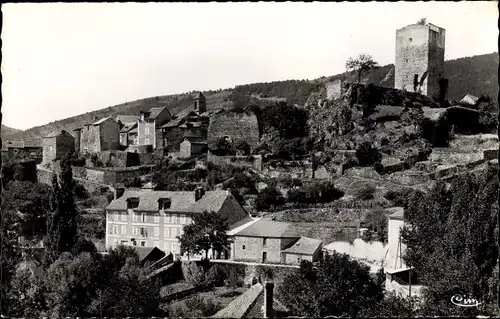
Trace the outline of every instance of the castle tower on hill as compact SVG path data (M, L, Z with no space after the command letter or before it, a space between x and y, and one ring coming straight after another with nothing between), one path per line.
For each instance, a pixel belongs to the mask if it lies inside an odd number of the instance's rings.
M395 88L412 92L417 92L440 101L445 99L448 83L444 76L445 29L441 28L429 23L422 24L414 24L406 26L396 31L396 48L395 71Z

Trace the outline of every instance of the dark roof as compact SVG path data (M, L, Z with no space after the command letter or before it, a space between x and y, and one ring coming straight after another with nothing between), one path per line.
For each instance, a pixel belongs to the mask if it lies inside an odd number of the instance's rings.
M160 256L165 254L163 251L156 247L147 247L133 246L135 250L136 250L139 257L139 260L141 263L150 256L155 255Z
M163 128L172 127L176 127L183 123L183 120L188 117L191 116L198 116L198 114L196 112L189 108L186 108L175 115L173 120L170 121L162 126Z
M202 213L205 209L209 212L213 211L216 212L220 211L221 207L229 196L232 196L228 190L220 190L216 191L210 191L206 192L204 196L192 205L189 207L189 211Z
M71 134L64 130L60 130L62 131L54 131L45 136L44 138L50 138L57 137L63 135L67 135L72 136Z
M127 133L133 129L137 127L137 123L136 122L134 123L125 124L120 130L120 133Z
M198 136L186 136L185 135L184 140L186 140L193 144L207 144L207 142L206 138Z
M290 247L286 249L285 249L281 252L309 255L313 255L318 249L322 244L321 240L306 237L302 237Z
M161 112L166 109L168 113L169 112L170 114L170 111L165 107L156 107L149 109L149 114L148 118L151 119L155 119L159 116Z
M237 233L233 236L258 237L285 238L297 238L301 237L293 228L290 224L282 222L276 222L265 218L256 222Z

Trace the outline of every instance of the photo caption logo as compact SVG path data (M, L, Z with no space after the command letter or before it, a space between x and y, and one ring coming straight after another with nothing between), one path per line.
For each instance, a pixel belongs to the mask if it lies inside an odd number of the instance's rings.
M476 299L472 298L466 298L463 296L458 295L454 295L453 297L452 295L451 301L454 305L462 307L476 307L484 303L485 302L480 302Z

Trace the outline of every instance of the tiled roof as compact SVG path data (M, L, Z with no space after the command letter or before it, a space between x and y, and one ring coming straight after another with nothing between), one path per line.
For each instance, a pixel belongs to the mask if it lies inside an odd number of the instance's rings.
M272 221L268 219L262 219L247 227L234 235L237 236L261 237L284 238L297 237L301 237L293 228L290 224L282 222L278 222Z
M140 117L141 116L133 115L116 115L115 119L117 122L119 121L126 125L129 124L129 125L137 122L137 121Z
M157 118L164 109L166 109L166 107L156 107L149 109L149 119L153 119ZM167 108L167 112L169 112L168 110Z
M232 227L227 231L227 235L230 236L231 236L237 233L247 227L261 219L259 218L255 218L255 219L249 216L242 220L230 226Z
M170 198L171 202L171 207L166 211L186 211L191 205L195 203L195 199L194 192L178 191L179 192L163 191L140 190L138 191L127 190L121 197L112 201L106 208L110 210L123 210L127 209L127 198L139 198L139 205L135 210L142 211L158 211L158 200L161 198Z
M24 144L22 140L21 141L17 140L13 140L15 141L9 141L5 143L5 144L7 148L24 148Z
M190 108L186 108L175 115L173 120L169 121L169 122L162 126L163 128L172 127L176 127L183 123L183 120L187 117L192 115L194 116L196 115L197 117L197 113L191 109Z
M127 198L139 198L139 206L135 209L138 211L158 211L158 200L162 198L168 198L171 200L171 204L170 208L164 211L202 212L205 210L218 212L226 199L230 195L229 191L209 191L199 200L195 202L195 192L183 191L179 191L175 192L171 191L134 190L133 190L127 190L121 197L112 201L106 208L109 210L127 210Z
M111 117L106 117L104 118L103 118L99 120L98 121L93 123L92 125L96 126L101 124L109 119L111 119Z
M388 217L392 219L403 219L404 217L404 208L402 207L393 207L385 209L390 213L391 213Z
M190 207L189 206L189 211L196 212L203 212L204 210L217 212L220 210L223 204L231 193L227 190L221 190L219 191L210 191L206 192L204 196L196 202Z
M133 246L137 253L140 261L141 262L150 255L153 251L158 250L161 252L164 252L159 249L160 248L154 247L149 247Z
M187 140L192 143L197 144L207 144L207 139L203 137L197 136L188 136L184 137L184 140Z
M320 240L306 237L302 237L290 247L286 249L283 250L283 252L301 254L312 255L315 253L322 243L322 241Z

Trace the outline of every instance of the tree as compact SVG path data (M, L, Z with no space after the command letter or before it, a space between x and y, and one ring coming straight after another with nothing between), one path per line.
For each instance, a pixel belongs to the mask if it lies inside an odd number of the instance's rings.
M243 141L240 141L236 143L234 147L235 149L240 151L244 154L242 155L250 155L250 150L251 152L250 146L247 142Z
M265 132L269 132L275 130L282 139L290 139L303 137L307 136L308 130L308 126L307 122L308 118L308 113L306 110L290 105L285 102L279 102L274 105L265 108L262 113L262 124Z
M73 180L72 169L66 157L61 160L61 171L59 179L55 174L52 181L53 191L51 207L51 212L48 217L48 232L46 240L46 264L47 266L57 259L62 252L69 252L75 244L77 240L77 222L79 214L74 201L73 186Z
M421 18L417 23L419 25L426 25L427 23L427 18L423 17L425 18Z
M383 296L383 290L370 275L368 267L360 264L356 261L350 259L348 255L335 253L324 257L324 261L317 268L313 268L311 262L302 261L299 271L286 276L282 285L278 287L278 293L281 297L281 301L290 309L293 315L300 316L314 317L337 316L356 316L362 309L380 301Z
M369 142L362 142L358 147L355 154L358 161L359 165L364 166L371 166L375 163L380 161L381 159L381 155L380 151Z
M348 59L345 65L347 72L354 71L357 75L358 83L361 83L361 76L366 73L370 70L374 68L378 67L378 63L373 59L371 55L363 53L356 58L352 58L352 57Z
M479 123L482 125L484 130L489 131L497 127L497 119L496 108L492 100L489 96L481 96L476 103L476 107L479 112Z
M188 257L191 253L198 254L202 251L205 251L205 258L208 258L208 252L211 248L213 252L221 253L228 244L226 233L228 229L227 219L217 212L209 212L205 211L201 214L197 214L193 215L193 222L183 227L184 232L182 236L177 236L181 244L181 254L188 253Z
M284 204L284 199L282 195L276 188L272 187L267 187L259 193L255 201L256 209L260 211L269 209L271 208L272 210L277 206Z
M424 294L423 310L425 315L463 315L470 316L480 313L484 315L488 305L497 302L491 299L493 287L490 278L497 275L494 271L498 257L497 236L496 230L497 225L496 214L497 208L496 197L498 189L497 169L489 169L480 176L464 175L455 178L449 191L441 181L427 194L416 193L410 203L405 217L409 224L402 229L402 241L408 245L404 259L406 264L415 268L420 279L427 288ZM449 300L455 294L468 295L485 302L484 308L466 309L450 305Z
M6 313L11 317L16 317L39 318L41 315L47 308L45 296L45 285L43 281L34 276L28 268L19 268L16 272L15 276L11 282L9 288L9 312Z

